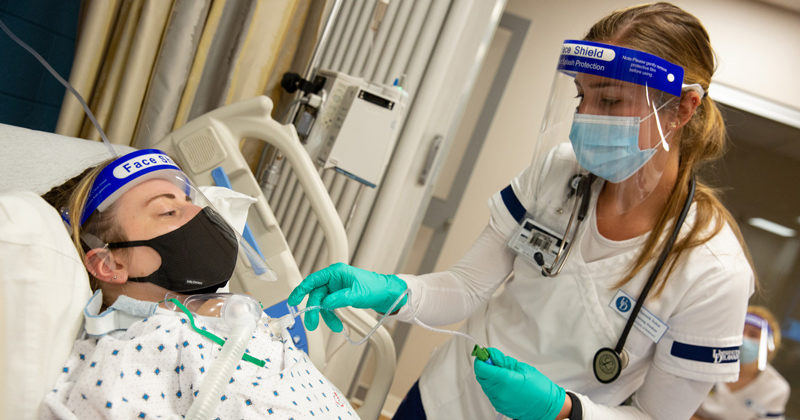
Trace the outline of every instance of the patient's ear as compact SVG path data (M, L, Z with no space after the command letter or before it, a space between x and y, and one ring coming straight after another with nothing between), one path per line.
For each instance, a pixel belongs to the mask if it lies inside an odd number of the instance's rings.
M84 257L84 264L92 275L99 280L110 283L125 283L127 279L126 271L123 266L116 261L111 251L106 248L96 248L88 251Z

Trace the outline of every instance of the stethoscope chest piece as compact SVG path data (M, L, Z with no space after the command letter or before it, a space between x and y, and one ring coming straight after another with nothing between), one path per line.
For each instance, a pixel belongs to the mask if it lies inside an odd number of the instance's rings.
M607 384L613 382L618 378L621 372L628 364L628 353L623 349L619 354L613 349L606 347L601 349L595 354L593 362L593 369L595 376L600 383Z

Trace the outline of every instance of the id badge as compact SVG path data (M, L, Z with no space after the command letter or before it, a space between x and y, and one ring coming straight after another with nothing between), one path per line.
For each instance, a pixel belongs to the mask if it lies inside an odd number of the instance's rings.
M507 245L534 267L540 267L544 264L551 268L563 240L563 238L550 229L536 222L532 218L527 218L521 223ZM564 248L567 249L569 243L567 242ZM537 257L538 253L542 257Z

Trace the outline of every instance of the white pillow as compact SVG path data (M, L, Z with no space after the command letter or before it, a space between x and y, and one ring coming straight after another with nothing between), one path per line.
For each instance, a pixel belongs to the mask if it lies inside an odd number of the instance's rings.
M111 156L105 145L101 143L0 124L0 221L0 347L0 419L37 419L40 400L54 383L81 328L83 307L90 296L87 274L57 212L36 194L42 193ZM125 146L113 146L119 155L136 149Z
M0 192L0 306L0 418L17 419L38 419L38 409L43 396L50 390L62 368L81 329L83 308L91 294L87 274L76 250L57 212L35 193L28 191Z
M107 147L101 142L80 139L8 125L0 124L0 185L0 191L9 190L29 190L41 194L77 175L85 169L112 157ZM117 155L123 155L137 149L127 146L113 145Z

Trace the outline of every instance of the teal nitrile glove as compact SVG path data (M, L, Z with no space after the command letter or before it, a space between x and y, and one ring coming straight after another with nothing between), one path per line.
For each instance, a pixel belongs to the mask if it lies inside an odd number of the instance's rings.
M506 355L494 348L487 348L492 364L485 363L477 358L474 361L474 368L477 380L495 409L500 413L512 419L525 420L555 420L563 407L566 396L565 390L553 382L533 367Z
M391 309L392 305L407 288L406 282L394 275L384 275L361 269L342 263L337 263L311 274L302 281L291 293L288 299L288 304L294 306L298 305L306 294L309 296L306 307L321 305L326 308L334 309L347 306L358 308L367 308L384 313ZM341 332L343 328L341 321L332 312L322 311L322 317L330 329L336 332ZM305 314L304 324L308 330L315 330L319 321L319 311L310 311ZM407 296L393 310L398 310L407 302Z

